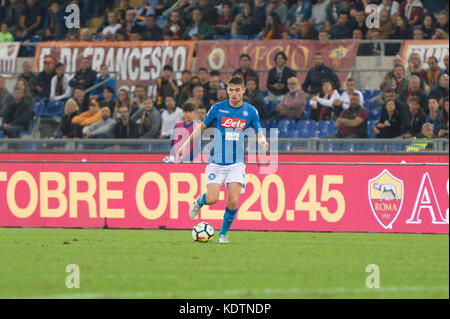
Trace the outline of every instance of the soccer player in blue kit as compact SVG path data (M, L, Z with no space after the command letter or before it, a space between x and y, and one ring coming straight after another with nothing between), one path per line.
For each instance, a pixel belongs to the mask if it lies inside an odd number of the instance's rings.
M227 91L229 99L215 104L211 108L202 123L193 132L177 153L178 158L184 158L189 151L189 145L200 136L207 127L215 122L214 146L211 152L205 172L207 188L207 192L198 196L191 206L189 212L190 218L195 218L203 205L212 205L218 201L222 183L225 183L228 192L227 203L222 226L219 236L219 243L228 243L227 233L237 212L239 195L245 191L245 165L244 130L251 126L255 129L258 142L267 153L268 143L262 131L258 112L255 107L243 101L245 90L243 79L238 76L232 76L228 82Z

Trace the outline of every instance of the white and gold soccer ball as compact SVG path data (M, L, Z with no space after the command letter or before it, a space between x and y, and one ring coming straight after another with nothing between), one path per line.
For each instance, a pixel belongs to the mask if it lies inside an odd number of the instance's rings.
M214 239L214 228L209 224L205 222L201 222L194 226L194 227L192 231L192 237L194 241L202 242L205 243Z

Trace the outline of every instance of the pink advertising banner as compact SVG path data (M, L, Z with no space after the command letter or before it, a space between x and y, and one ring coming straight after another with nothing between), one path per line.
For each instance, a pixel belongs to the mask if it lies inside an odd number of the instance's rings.
M246 191L240 198L238 214L231 228L237 230L373 232L432 233L449 234L449 166L444 164L427 165L351 164L321 164L311 165L279 164L274 174L259 173L263 165L247 164ZM225 192L220 195L220 201L212 206L204 206L196 220L191 220L188 215L189 207L195 196L206 189L205 164L83 163L14 163L2 162L0 170L0 227L75 227L98 228L105 226L112 228L153 228L188 229L201 220L209 222L216 230L220 228L225 207Z

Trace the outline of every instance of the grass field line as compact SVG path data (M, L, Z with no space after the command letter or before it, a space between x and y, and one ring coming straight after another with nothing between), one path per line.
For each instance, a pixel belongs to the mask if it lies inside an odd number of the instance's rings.
M294 294L290 297L296 298L295 294L350 294L365 293L408 292L439 291L449 291L449 286L404 286L394 287L384 287L370 289L368 288L350 288L346 287L324 288L313 289L293 288L274 288L252 289L219 290L197 291L166 291L160 292L154 291L132 292L104 292L82 293L66 294L42 296L37 296L17 297L20 298L52 299L85 299L108 298L187 298L184 296L189 296L189 298L194 298L221 297L226 296L230 297L237 296L252 297L252 295L268 295L268 299L271 295L278 294ZM9 296L5 298L18 298Z

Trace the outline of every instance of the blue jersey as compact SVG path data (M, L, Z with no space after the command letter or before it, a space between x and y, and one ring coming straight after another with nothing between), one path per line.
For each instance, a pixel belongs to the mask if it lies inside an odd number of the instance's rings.
M258 112L255 107L243 101L243 105L237 108L230 106L229 101L227 100L214 104L211 108L203 121L207 127L215 121L214 147L212 148L208 162L223 165L228 165L236 163L243 163L245 160L244 131L251 126L254 128L256 133L261 132L261 126Z

